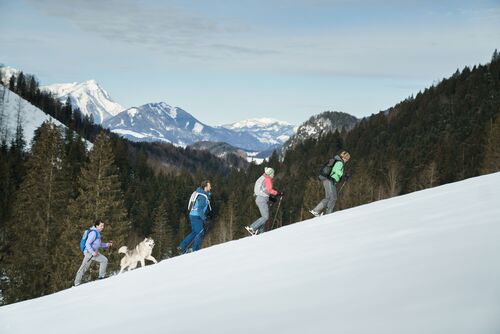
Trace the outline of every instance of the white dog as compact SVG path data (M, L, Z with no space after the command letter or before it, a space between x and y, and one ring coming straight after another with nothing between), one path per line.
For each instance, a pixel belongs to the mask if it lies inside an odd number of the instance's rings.
M141 266L144 267L146 259L157 263L157 260L151 255L154 245L154 240L151 238L146 238L137 245L134 249L128 250L127 246L123 246L117 251L126 255L121 259L120 266L121 268L119 273L122 273L123 270L128 267L128 270L135 269L139 261L141 262Z

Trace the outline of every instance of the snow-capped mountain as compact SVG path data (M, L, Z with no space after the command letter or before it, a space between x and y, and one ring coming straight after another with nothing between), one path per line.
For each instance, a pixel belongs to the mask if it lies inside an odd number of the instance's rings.
M244 132L249 133L259 140L262 143L269 145L269 147L277 145L281 145L285 142L295 133L296 127L286 122L281 121L269 118L256 118L244 120L230 124L224 125L222 127L238 132Z
M102 125L114 132L130 140L137 141L162 141L171 143L177 146L184 147L199 141L225 142L233 146L247 150L251 150L258 151L266 149L268 145L261 142L255 137L246 132L239 132L221 127L211 127L199 121L189 113L180 108L171 106L163 102L158 103L150 103L139 107L135 107L128 109L117 115L104 121Z
M0 307L0 333L76 334L83 333L195 333L200 332L225 334L284 333L290 334L321 333L445 334L500 333L500 266L498 262L500 251L500 231L498 195L500 172L380 201L286 226L257 236L251 236L162 261L155 264L38 298Z
M316 139L323 134L333 132L337 130L341 131L343 129L350 130L356 125L359 120L355 117L347 113L326 111L320 114L313 116L307 121L298 127L296 133L282 145L282 154L285 155L287 150L291 149L301 142L311 138Z
M89 80L81 83L56 84L40 87L42 89L50 92L63 103L65 103L69 97L73 108L78 108L83 115L93 117L94 123L101 124L103 121L116 115L123 111L123 107L119 104L113 101L107 92L103 88L99 86L95 80Z
M14 68L7 66L2 66L4 67L0 67L0 84L4 83L2 84L8 87L10 79L13 75L16 76L20 73L20 71Z
M0 140L5 140L8 144L14 137L16 132L18 117L18 113L23 131L23 136L28 148L30 147L35 131L43 122L48 121L63 129L67 127L51 116L47 114L4 86L0 85ZM86 141L87 148L91 148L92 146L91 142Z

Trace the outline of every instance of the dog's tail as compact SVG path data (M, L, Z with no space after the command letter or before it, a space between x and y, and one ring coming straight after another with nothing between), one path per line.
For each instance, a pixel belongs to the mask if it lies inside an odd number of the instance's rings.
M128 248L127 246L123 246L119 248L118 252L121 253L126 254L127 250L128 252Z

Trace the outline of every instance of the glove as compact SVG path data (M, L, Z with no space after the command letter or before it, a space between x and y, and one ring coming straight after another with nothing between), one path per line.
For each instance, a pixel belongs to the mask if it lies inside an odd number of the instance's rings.
M347 180L352 176L352 172L350 171L346 171L346 173L344 175L345 180Z
M283 191L278 191L277 197L278 196L280 196L281 197L285 195L285 192Z
M269 197L269 201L273 203L275 203L277 200L278 199L274 196L270 195Z

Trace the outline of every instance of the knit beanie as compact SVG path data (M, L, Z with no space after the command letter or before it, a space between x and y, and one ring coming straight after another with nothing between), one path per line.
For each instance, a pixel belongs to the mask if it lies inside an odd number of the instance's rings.
M264 171L266 175L271 176L269 177L274 177L274 169L270 167L265 167Z

